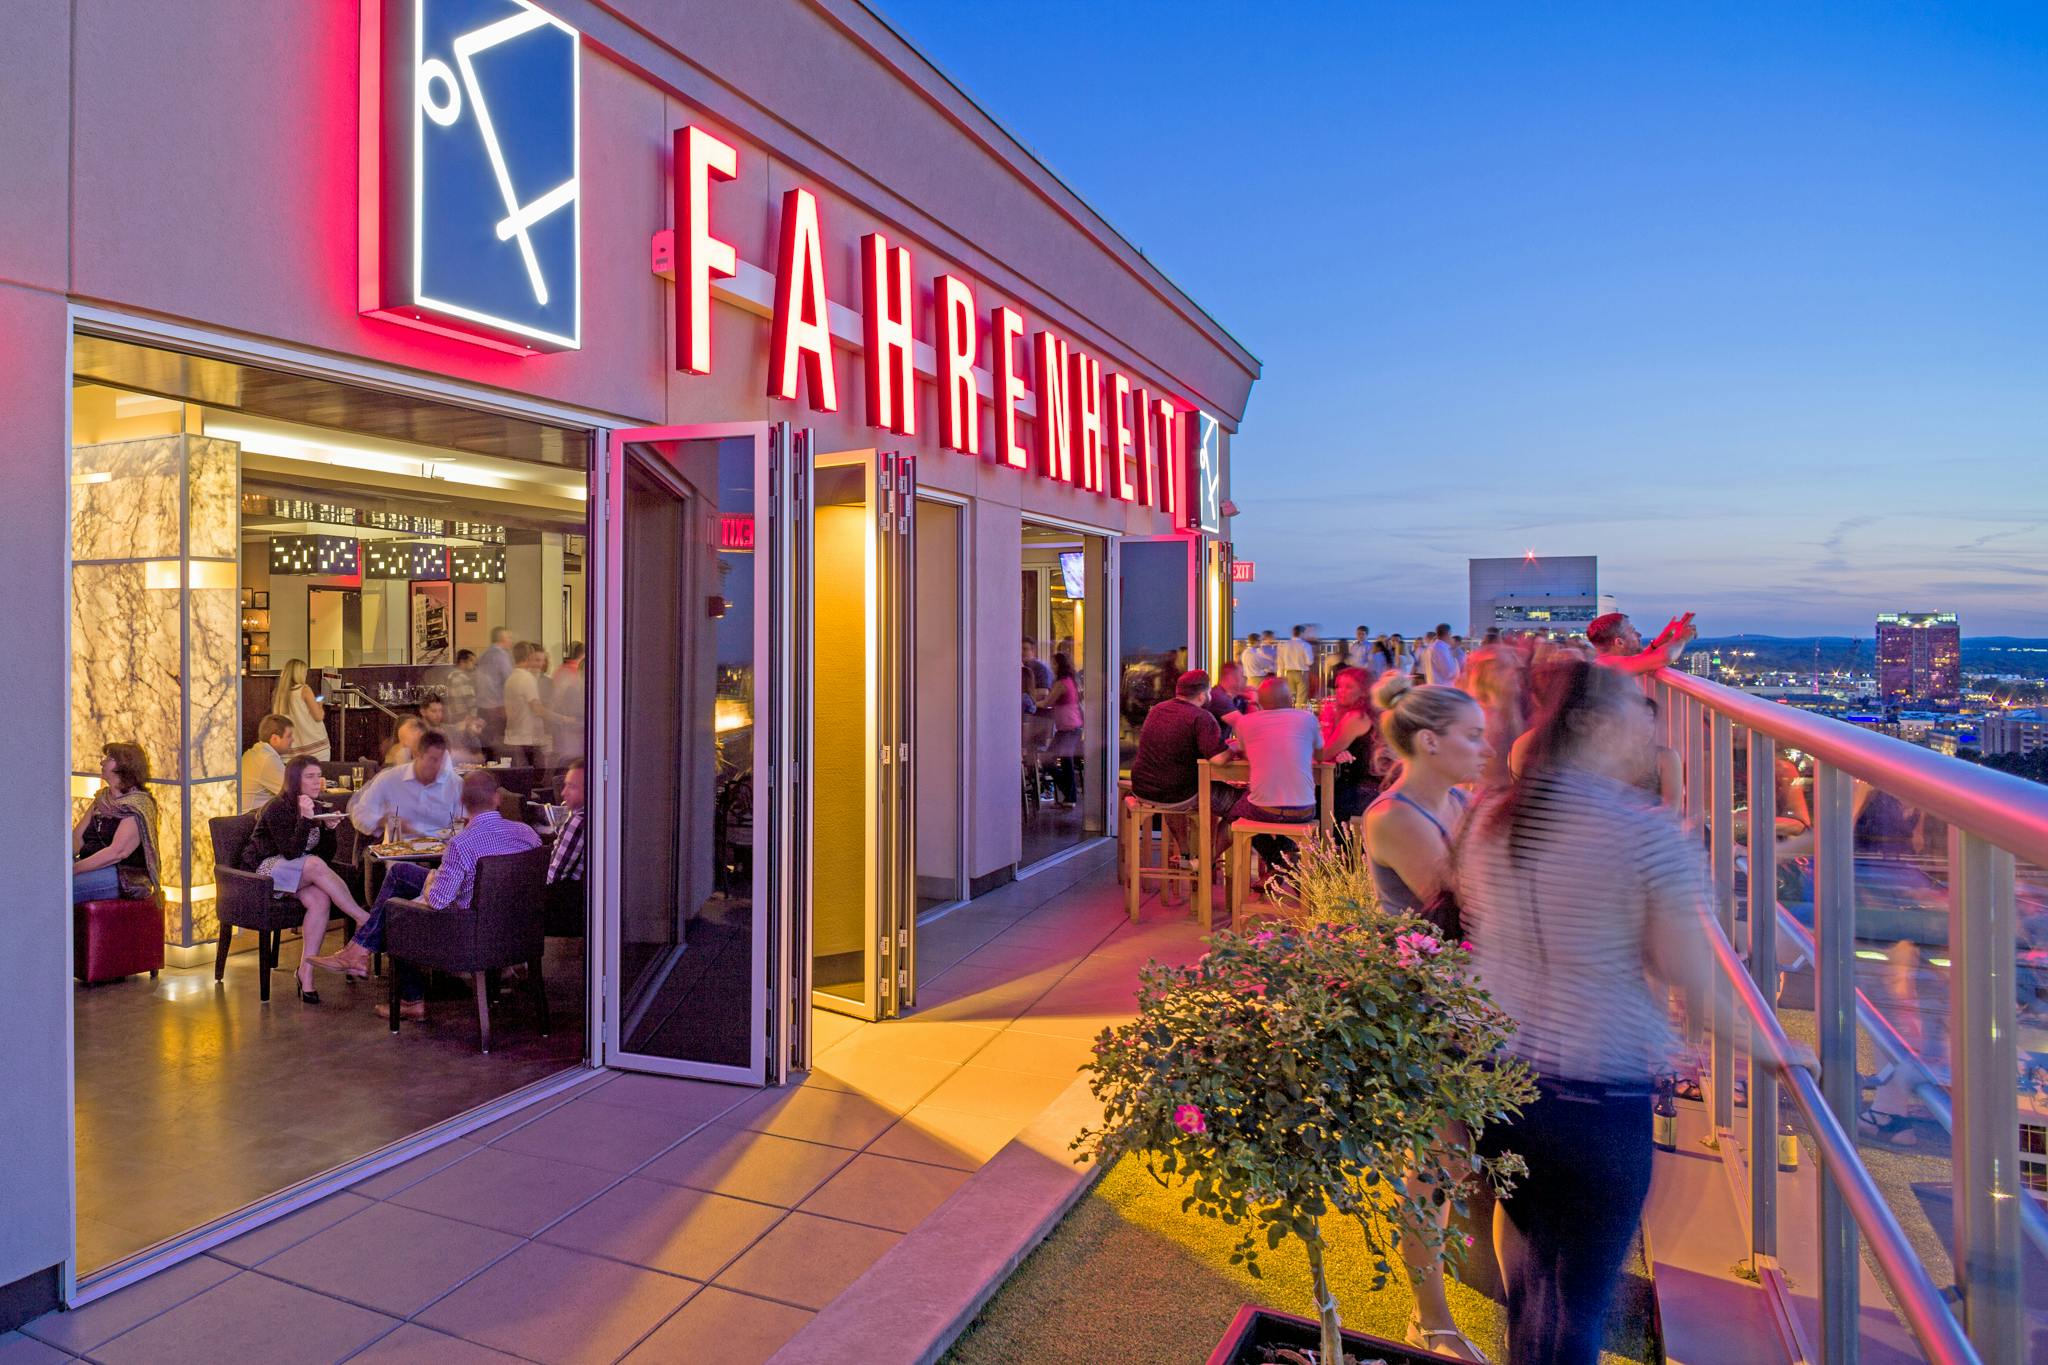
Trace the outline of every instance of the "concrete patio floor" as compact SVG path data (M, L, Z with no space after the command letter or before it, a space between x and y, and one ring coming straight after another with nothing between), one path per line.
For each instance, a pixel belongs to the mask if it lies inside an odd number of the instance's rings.
M0 1365L83 1358L108 1364L236 1361L635 1362L715 1359L727 1365L768 1359L929 1218L1071 1087L1094 1033L1133 1010L1137 969L1148 960L1191 961L1203 948L1186 914L1148 900L1141 924L1126 921L1107 844L980 899L919 930L921 1002L910 1018L872 1025L818 1013L815 1068L800 1084L768 1092L611 1071L74 1312L47 1315L0 1339Z

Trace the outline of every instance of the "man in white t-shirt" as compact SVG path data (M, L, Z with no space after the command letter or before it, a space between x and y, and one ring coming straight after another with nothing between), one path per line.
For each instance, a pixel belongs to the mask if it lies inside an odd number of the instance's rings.
M1346 649L1347 662L1349 666L1362 669L1369 668L1371 663L1372 645L1367 626L1361 625L1356 628L1354 640L1348 643Z
M1446 622L1438 625L1422 652L1421 663L1427 685L1454 686L1458 675L1458 662L1451 645L1451 628Z
M1275 656L1277 646L1273 643L1273 632L1267 631L1262 636L1257 631L1247 635L1246 646L1240 657L1247 683L1255 689L1260 683L1274 675L1276 669Z
M1232 731L1231 746L1243 754L1251 770L1245 797L1232 810L1230 820L1294 823L1315 821L1318 812L1314 762L1336 756L1322 747L1320 727L1313 712L1295 707L1288 683L1273 677L1258 687L1259 710L1224 719ZM1269 866L1294 853L1293 840L1262 835L1253 837L1254 850Z
M264 716L257 725L257 740L242 756L240 771L241 789L241 814L259 810L282 790L286 772L283 753L291 748L294 728L288 717L273 713Z

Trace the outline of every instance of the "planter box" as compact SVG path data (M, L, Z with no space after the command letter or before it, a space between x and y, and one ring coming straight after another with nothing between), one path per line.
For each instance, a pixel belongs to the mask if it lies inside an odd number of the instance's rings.
M1240 1310L1205 1365L1262 1365L1266 1358L1259 1348L1273 1346L1314 1351L1320 1347L1320 1326L1313 1320L1247 1304ZM1433 1365L1454 1358L1421 1351L1406 1345L1372 1335L1347 1331L1343 1333L1344 1349L1361 1362L1385 1361L1385 1365Z

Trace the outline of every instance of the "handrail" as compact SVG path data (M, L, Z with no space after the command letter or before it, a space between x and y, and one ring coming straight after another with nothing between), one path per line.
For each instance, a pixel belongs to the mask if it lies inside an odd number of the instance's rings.
M1919 1055L1860 988L1855 991L1857 1017L1877 1050L1895 1066L1909 1071L1909 1085L1930 1116L1946 1132L1953 1133L1952 1099L1947 1088L1933 1074ZM2021 1227L2041 1255L2048 1256L2048 1212L2037 1199L2028 1196L2019 1204ZM1816 945L1804 925L1781 904L1778 908L1779 927L1810 960L1816 957Z
M1869 1247L1873 1258L1897 1300L1900 1312L1929 1360L1939 1365L1981 1365L1979 1356L1908 1243L1904 1231L1861 1160L1856 1147L1822 1097L1816 1078L1805 1068L1787 1063L1793 1046L1725 934L1715 924L1710 936L1718 967L1741 1002L1753 1034L1767 1041L1772 1066L1787 1086L1821 1152L1823 1177L1836 1184ZM1773 1160L1771 1152L1750 1152L1751 1161Z
M1729 717L1735 723L1799 749L1952 824L1962 826L2029 863L2048 865L2048 787L1942 754L1833 719L1755 697L1672 668L1658 672L1657 680Z

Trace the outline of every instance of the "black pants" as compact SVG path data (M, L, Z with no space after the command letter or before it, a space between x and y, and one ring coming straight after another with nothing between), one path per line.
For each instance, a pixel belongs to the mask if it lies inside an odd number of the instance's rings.
M1508 1365L1597 1365L1608 1310L1623 1259L1635 1235L1651 1176L1650 1094L1646 1086L1617 1087L1542 1079L1539 1096L1513 1124L1488 1129L1480 1146L1487 1156L1508 1150L1522 1155L1529 1169L1498 1208L1519 1237L1507 1239L1501 1266L1508 1304Z

